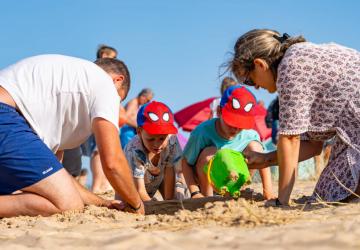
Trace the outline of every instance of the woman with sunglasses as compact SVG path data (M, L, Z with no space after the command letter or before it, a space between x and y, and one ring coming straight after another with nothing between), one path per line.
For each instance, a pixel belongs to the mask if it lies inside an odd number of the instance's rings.
M275 205L288 204L295 180L298 161L308 159L320 153L324 141L334 138L335 142L330 160L320 177L315 188L312 198L328 201L345 201L351 199L353 193L360 193L359 183L360 169L360 55L358 51L335 44L315 44L308 42L302 37L290 37L286 33L282 35L276 31L265 29L248 31L238 39L234 48L234 56L229 63L229 68L241 83L255 87L267 89L271 93L278 92L280 105L279 116L279 138L277 151L264 154L253 152L247 154L247 159L249 163L261 166L279 165L279 192L278 199L271 201Z

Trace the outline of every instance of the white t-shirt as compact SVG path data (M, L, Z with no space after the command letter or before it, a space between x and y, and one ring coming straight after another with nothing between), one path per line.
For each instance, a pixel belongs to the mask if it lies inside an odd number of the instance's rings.
M221 100L221 98L217 98L215 99L210 103L210 107L212 115L212 118L216 118L218 117L217 114L217 109L220 104Z
M118 129L118 125L120 102L120 98L117 93L115 86L110 76L102 69L93 63L82 59L60 55L42 55L28 58L27 58L0 71L0 85L8 91L15 101L19 109L27 121L38 135L54 153L58 150L74 148L84 142L91 133L91 123L94 118L99 117L103 118L114 124Z

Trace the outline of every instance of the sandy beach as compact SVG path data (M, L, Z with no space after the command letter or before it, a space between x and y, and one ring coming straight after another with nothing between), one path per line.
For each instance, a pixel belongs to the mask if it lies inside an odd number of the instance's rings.
M236 201L219 201L205 204L204 208L195 211L181 210L172 215L157 215L137 216L113 210L91 206L86 208L84 212L70 212L49 217L20 217L0 220L0 249L7 249L137 249L281 249L360 249L360 205L355 203L343 205L320 204L309 206L294 203L290 208L272 208L264 207L264 202L258 200L255 195L255 199L240 199ZM303 195L310 195L315 181L297 182L293 196L295 200ZM253 190L258 191L260 186L255 185Z

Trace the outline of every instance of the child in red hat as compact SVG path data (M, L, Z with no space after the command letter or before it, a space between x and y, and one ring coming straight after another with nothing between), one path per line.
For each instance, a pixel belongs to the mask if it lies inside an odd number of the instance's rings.
M254 111L254 107L256 104L256 100L253 94L243 86L232 86L226 90L222 96L218 110L218 117L204 122L195 128L192 132L183 153L182 167L187 184L192 197L197 198L213 195L213 188L209 182L204 170L204 168L214 156L219 149L227 148L239 152L243 152L248 150L262 152L263 148L258 133L253 129L255 124ZM271 180L271 174L269 168L265 168L259 170L263 186L263 194L265 199L269 199L274 198Z
M153 101L142 106L139 110L137 116L137 135L129 142L124 151L130 166L131 166L135 183L140 196L143 201L147 201L152 199L158 189L164 199L174 199L174 191L176 172L179 173L179 179L182 177L180 161L182 154L181 148L176 136L178 131L174 124L174 119L173 114L169 108L164 103Z

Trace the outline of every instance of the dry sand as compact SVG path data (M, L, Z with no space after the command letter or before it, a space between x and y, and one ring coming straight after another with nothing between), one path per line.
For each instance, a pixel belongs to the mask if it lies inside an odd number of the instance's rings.
M0 220L0 249L74 249L223 249L347 249L360 249L360 204L333 205L323 204L308 206L301 204L296 204L286 208L270 208L264 207L264 202L257 199L256 194L253 199L240 199L236 201L219 201L205 204L204 208L195 211L181 210L172 215L157 215L137 216L113 210L91 206L86 208L84 212L74 212L46 217L20 217ZM293 195L294 198L299 198L303 195L310 195L315 182L297 182ZM259 190L260 186L256 185L254 189Z

